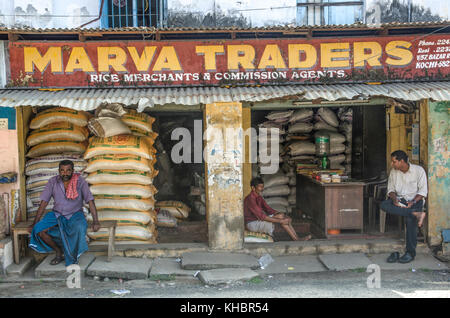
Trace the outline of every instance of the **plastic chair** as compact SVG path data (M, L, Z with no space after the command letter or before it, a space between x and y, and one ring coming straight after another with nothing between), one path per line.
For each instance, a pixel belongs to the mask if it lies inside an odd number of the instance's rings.
M380 179L366 183L366 191L368 198L368 212L369 224L369 228L372 228L375 223L376 212L376 208L378 207L381 202L383 197L380 197L380 190L386 188L387 178L382 178L384 179Z

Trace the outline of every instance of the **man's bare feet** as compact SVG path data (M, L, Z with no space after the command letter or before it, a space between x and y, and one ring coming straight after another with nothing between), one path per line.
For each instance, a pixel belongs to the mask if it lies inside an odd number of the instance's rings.
M311 239L312 237L310 234L304 237L299 238L299 241L307 241Z
M417 217L418 221L418 227L422 227L424 219L425 219L426 215L426 213L424 212L413 212L413 216L414 215Z

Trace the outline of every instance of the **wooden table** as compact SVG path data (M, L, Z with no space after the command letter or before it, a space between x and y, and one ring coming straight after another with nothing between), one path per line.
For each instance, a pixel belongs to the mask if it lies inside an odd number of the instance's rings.
M297 174L297 209L311 217L315 225L319 227L327 238L337 236L328 234L328 229L351 230L349 229L363 231L363 189L365 184L360 182L323 183L308 176Z

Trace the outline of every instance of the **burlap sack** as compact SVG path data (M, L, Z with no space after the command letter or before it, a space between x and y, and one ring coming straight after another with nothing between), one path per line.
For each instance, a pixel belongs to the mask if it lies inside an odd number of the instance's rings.
M110 137L118 135L127 135L132 133L128 127L123 121L118 118L104 117L99 117L97 118L93 118L89 120L88 125L89 130L95 135L99 137Z

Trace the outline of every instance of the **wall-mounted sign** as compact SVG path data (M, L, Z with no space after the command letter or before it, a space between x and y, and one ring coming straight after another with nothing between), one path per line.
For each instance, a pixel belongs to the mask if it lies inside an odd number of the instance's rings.
M55 87L150 86L223 85L256 84L311 83L408 81L449 79L450 75L450 35L433 35L424 37L414 36L296 40L285 39L281 40L180 41L164 42L149 41L115 42L10 42L10 61L11 75L10 86Z
M16 109L13 107L0 107L0 130L4 130L8 129L11 130L15 130L16 128Z
M0 130L7 130L8 128L8 118L0 118Z

